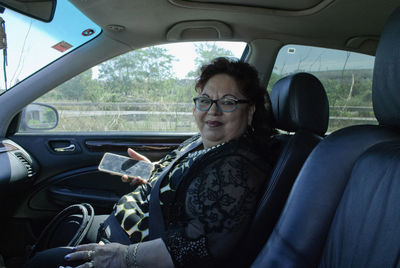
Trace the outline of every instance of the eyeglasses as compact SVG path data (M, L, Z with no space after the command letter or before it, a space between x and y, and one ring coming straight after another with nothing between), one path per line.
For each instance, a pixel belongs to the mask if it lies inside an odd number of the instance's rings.
M238 103L239 104L247 103L251 102L248 100L244 100L236 99L229 97L224 97L220 99L213 100L207 97L197 97L193 99L197 110L202 111L208 111L215 102L217 106L222 112L233 112L236 108Z

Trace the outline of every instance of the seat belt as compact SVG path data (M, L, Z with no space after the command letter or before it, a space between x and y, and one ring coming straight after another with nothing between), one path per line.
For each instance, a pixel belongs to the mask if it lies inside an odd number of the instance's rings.
M164 178L175 164L179 160L188 154L188 153L202 144L202 139L200 138L191 144L178 155L164 170L160 175L156 183L152 189L150 194L149 219L149 236L150 240L156 239L161 237L165 230L165 226L160 204L159 198L160 186Z

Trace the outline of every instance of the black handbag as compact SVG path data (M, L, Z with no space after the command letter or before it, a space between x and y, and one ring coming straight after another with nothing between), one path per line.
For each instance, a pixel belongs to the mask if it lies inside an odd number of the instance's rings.
M120 224L117 220L115 216L111 213L104 222L100 224L100 227L98 233L97 241L102 241L106 243L110 243L114 242L119 243L125 245L129 245L132 243L125 231L122 229Z
M73 247L79 245L86 235L93 221L94 215L94 209L90 204L84 203L82 204L75 204L66 208L57 214L41 233L36 242L31 248L29 253L29 257L32 257L36 252L51 248L62 246L68 246Z

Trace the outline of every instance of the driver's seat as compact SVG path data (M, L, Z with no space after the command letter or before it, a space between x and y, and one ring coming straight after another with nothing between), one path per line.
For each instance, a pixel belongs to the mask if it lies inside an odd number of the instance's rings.
M251 267L400 267L400 90L400 8L390 17L385 27L376 55L373 80L373 104L375 114L379 122L379 126L367 125L349 127L335 132L318 144L305 163L296 181L284 210L268 241Z

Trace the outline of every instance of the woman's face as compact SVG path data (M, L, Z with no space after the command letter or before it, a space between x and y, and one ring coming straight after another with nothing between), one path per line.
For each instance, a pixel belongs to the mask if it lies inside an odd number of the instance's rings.
M247 126L251 124L252 119L256 106L245 103L246 104L237 104L236 109L232 112L222 112L214 102L208 111L199 111L194 107L193 112L195 120L200 132L205 149L221 143L229 141L242 135L246 131ZM204 96L214 100L226 97L232 97L236 99L246 99L240 91L236 82L232 77L226 74L218 74L211 77L206 83L200 96Z

